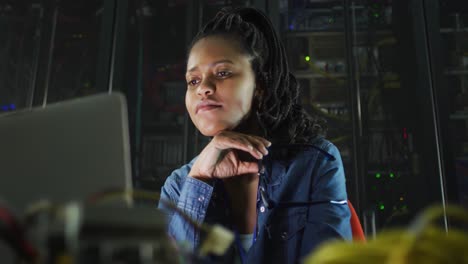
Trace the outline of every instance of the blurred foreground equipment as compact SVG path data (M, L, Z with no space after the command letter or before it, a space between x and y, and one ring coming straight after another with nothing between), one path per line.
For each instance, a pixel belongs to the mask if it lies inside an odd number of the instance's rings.
M211 256L223 256L234 240L234 235L230 230L218 225L209 225L197 222L192 219L173 203L165 200L160 200L168 210L180 215L186 222L206 237L201 242L200 249L194 251L189 244L178 243L170 238L167 232L167 214L155 207L160 194L139 190L110 190L97 193L82 202L73 202L63 205L58 205L45 201L40 201L30 206L20 221L7 206L0 204L0 240L7 243L19 260L13 263L56 264L118 264L195 263L207 263Z
M176 248L167 235L166 229L167 225L165 214L155 208L131 208L120 206L92 206L86 207L78 203L71 203L59 209L41 210L28 218L28 234L33 245L37 245L39 256L35 263L49 263L53 264L66 263L133 263L137 264L154 263L178 263L176 256Z
M339 241L328 243L320 247L305 259L304 263L309 264L360 264L373 263L406 264L420 263L431 264L459 263L468 264L468 233L466 228L468 227L468 212L462 208L449 206L445 209L447 214L451 220L451 229L447 232L442 228L438 221L444 214L444 209L441 207L433 207L428 209L413 222L409 229L405 230L395 230L383 232L377 236L375 240L371 240L366 243L351 243Z

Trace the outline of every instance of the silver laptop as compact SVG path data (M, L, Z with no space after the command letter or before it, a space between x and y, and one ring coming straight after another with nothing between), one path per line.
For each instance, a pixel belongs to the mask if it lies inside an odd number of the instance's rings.
M32 203L45 199L58 203L68 202L72 200L82 200L94 193L110 189L131 189L131 165L126 100L122 94L115 93L90 96L52 104L38 108L0 115L0 199L20 214Z

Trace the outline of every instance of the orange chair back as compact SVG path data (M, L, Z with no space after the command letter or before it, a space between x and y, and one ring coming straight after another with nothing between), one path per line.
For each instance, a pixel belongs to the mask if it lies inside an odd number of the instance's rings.
M348 199L348 204L351 214L350 222L352 231L353 239L355 241L366 241L366 238L364 234L363 229L358 216L353 206L349 200Z

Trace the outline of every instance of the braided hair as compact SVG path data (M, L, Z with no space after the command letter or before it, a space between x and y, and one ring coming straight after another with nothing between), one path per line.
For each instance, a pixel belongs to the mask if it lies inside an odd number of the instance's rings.
M321 118L309 116L298 102L299 86L295 77L290 73L285 50L271 22L263 12L253 8L239 8L235 9L223 9L198 32L189 48L189 51L198 40L211 36L218 36L236 41L240 44L242 52L251 57L251 65L261 89L262 95L256 105L256 116L263 133L264 137L276 143L307 143L318 136L326 134L326 122Z

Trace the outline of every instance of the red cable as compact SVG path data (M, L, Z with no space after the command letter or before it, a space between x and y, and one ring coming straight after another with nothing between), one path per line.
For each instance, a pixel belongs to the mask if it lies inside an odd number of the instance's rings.
M7 226L7 230L11 230L13 235L14 243L17 243L17 245L24 255L29 259L36 259L39 255L37 250L25 239L23 230L21 229L19 224L13 215L9 211L9 210L3 207L0 207L0 221L4 222Z

